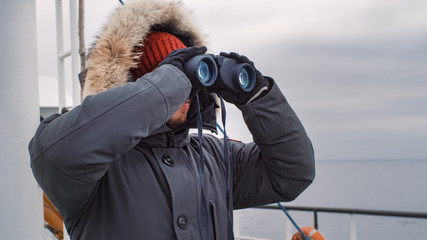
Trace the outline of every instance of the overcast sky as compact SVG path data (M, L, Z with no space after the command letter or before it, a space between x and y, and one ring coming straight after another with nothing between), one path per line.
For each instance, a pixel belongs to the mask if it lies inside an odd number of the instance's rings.
M251 1L235 0L217 0L213 1L185 0L186 5L194 11L194 15L208 37L212 52L234 51L248 56L263 74L273 77L299 116L312 140L317 159L427 159L427 1L423 0L276 0ZM38 18L39 74L45 76L56 76L55 46L54 1L36 1ZM121 5L118 0L86 0L85 26L86 42L89 46L112 11ZM228 106L227 130L230 137L247 141L252 140L241 120L240 113L232 106Z

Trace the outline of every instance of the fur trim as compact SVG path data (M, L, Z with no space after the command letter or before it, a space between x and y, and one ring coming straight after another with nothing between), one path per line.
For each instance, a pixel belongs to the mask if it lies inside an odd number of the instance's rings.
M189 10L185 8L181 1L159 0L129 0L112 14L97 39L89 53L87 59L87 72L85 78L85 82L82 91L82 100L88 96L125 84L128 80L129 69L136 66L136 62L139 58L141 53L134 53L135 46L140 46L152 27L156 25L172 25L176 30L188 33L192 36L196 45L201 46L206 45L204 37L195 25Z

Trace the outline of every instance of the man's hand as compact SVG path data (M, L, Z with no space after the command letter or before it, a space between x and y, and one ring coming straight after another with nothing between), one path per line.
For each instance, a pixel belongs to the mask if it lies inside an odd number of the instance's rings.
M200 47L191 47L179 49L172 51L163 61L159 63L159 67L164 64L170 64L174 66L183 72L184 72L184 67L186 62L194 56L204 54L207 50L208 49L204 46Z
M164 64L170 64L174 66L180 70L180 71L184 72L184 67L186 62L194 56L204 54L207 50L208 49L204 46L200 47L191 47L179 49L173 51L158 65L160 66ZM193 82L199 80L195 79L189 79L193 87L190 93L189 98L190 99L192 99L195 95L198 90L198 89L194 88L195 84L198 84L198 82Z
M234 52L228 53L221 52L220 55L224 57L235 59L238 63L246 63L252 66L255 71L256 78L256 82L253 90L249 92L242 92L237 94L233 92L229 92L227 88L219 88L214 90L214 92L221 96L228 102L232 103L236 105L241 105L249 103L261 96L262 96L263 92L269 90L269 82L263 76L261 72L256 69L254 63L247 58L246 56L238 54Z

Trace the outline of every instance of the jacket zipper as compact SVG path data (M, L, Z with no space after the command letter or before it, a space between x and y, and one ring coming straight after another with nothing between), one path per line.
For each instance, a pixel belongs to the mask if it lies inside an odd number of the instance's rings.
M168 141L169 139L168 143L169 141L168 147L171 148L175 147L175 140L173 131L170 131L168 134Z

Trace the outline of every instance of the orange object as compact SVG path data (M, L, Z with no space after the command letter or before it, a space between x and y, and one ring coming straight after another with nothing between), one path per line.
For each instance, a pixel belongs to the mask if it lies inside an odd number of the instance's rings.
M164 60L173 50L185 48L187 47L175 36L171 34L164 32L149 32L145 38L143 45L137 47L135 51L141 53L138 63L137 67L129 69L132 76L134 81L135 81L139 78L145 74L154 70L162 60Z
M62 240L63 238L63 221L61 216L59 212L56 208L50 201L44 193L43 194L44 213L45 227L53 233L57 239Z
M302 227L301 230L310 240L325 240L325 239L320 232L317 231L317 229L310 227ZM298 232L293 235L292 240L304 240L304 238L302 237L300 232Z

